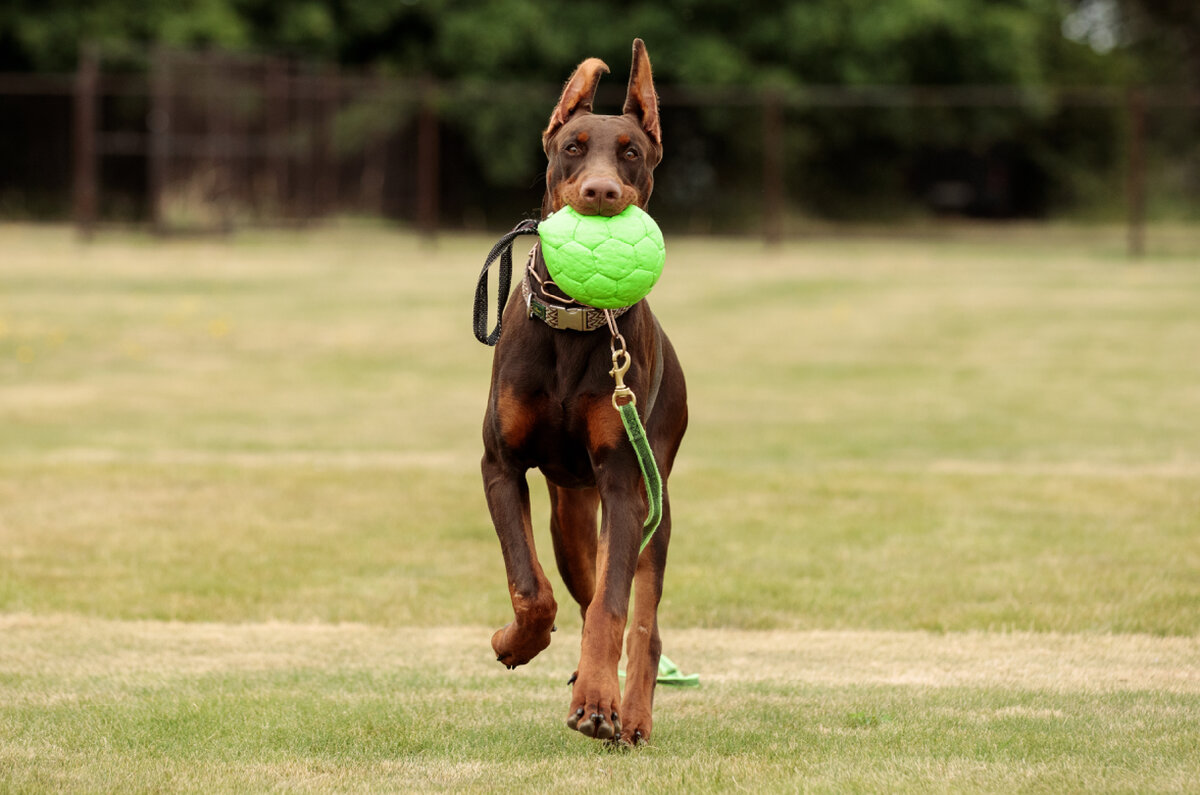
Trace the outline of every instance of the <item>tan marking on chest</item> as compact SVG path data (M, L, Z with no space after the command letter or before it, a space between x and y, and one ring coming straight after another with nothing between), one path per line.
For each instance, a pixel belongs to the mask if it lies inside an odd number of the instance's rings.
M607 396L589 401L586 411L586 422L589 450L616 448L625 438L626 433L618 411L612 406L611 399Z
M521 447L538 421L536 407L523 400L509 387L502 387L498 398L497 405L501 436L507 445L513 448Z

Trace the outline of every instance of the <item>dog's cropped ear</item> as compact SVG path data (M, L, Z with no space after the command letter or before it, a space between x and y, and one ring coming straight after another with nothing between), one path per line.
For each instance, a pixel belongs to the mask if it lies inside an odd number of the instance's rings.
M607 65L599 58L589 58L580 64L567 82L558 103L551 114L548 126L543 134L543 144L548 154L548 145L551 139L563 125L577 113L591 112L600 76L610 71Z
M661 146L662 141L657 96L653 83L650 61L643 41L639 38L633 41L633 56L627 95L622 113L634 116L655 145Z

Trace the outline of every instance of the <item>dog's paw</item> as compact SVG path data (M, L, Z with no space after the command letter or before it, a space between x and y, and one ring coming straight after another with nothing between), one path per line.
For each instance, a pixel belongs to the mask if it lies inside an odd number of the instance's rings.
M575 680L574 693L566 722L568 727L589 737L602 740L612 740L621 736L622 726L619 711L619 688L616 682L611 683L611 687L591 687L581 686L581 680Z
M526 664L550 644L550 635L553 630L553 625L543 630L532 630L524 628L513 622L494 632L491 643L498 660L510 670L520 665Z
M621 745L629 747L634 747L641 745L648 744L650 736L650 724L648 720L644 722L639 720L635 720L627 727L625 731L620 733L616 739Z
M592 738L603 740L612 740L620 737L621 723L618 712L612 711L606 715L597 707L579 707L568 716L567 723L568 727Z
M649 742L653 722L650 704L652 696L652 692L639 691L631 687L627 680L625 695L622 701L621 710L622 714L625 719L625 728L618 738L621 744L627 746L638 746Z

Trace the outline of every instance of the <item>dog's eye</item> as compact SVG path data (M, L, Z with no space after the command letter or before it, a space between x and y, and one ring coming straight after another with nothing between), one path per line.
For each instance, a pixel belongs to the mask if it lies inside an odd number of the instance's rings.
M628 148L630 149L625 150L624 155L625 159L630 160L635 160L640 156L637 150L633 148Z
M581 153L581 148L577 143L571 142L564 147L564 151L568 154L573 155L577 155Z

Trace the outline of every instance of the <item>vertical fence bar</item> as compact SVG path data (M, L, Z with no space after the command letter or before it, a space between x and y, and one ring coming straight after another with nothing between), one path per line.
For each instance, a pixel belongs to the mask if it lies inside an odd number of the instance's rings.
M339 90L339 73L336 67L327 65L321 68L315 84L315 101L317 109L316 156L315 195L316 215L323 217L336 211L337 197L337 163L334 144L334 128L338 106Z
M148 137L147 194L148 211L153 231L160 235L166 233L164 197L166 187L169 151L170 120L169 65L167 52L157 47L152 54L150 82L150 107L147 122Z
M265 84L267 121L266 126L266 151L276 211L284 218L291 216L290 205L289 166L290 156L289 123L289 75L286 61L279 58L272 58L267 62Z
M80 50L74 92L74 152L73 205L75 221L80 235L86 238L91 236L96 221L98 197L98 181L99 177L97 140L99 117L99 89L100 57L97 48L92 45L83 45Z
M417 213L418 227L429 238L435 235L438 227L439 197L439 156L438 123L436 90L431 81L425 81L420 88L421 104L418 116L417 143Z
M775 92L768 91L763 96L762 116L763 136L763 232L765 244L776 245L782 241L785 198L783 166L783 147L784 143L782 109L780 98Z
M213 142L213 193L216 204L219 229L222 234L229 234L233 231L235 194L234 181L233 138L234 134L231 106L239 89L235 66L227 53L218 53L211 58L209 72L211 79L208 101L210 132Z
M360 186L360 203L362 212L375 213L380 219L386 216L384 194L387 172L387 132L376 128L377 124L373 121L364 143L363 164ZM384 98L387 85L383 76L376 72L372 74L364 96L359 99L372 105L372 116L379 112L379 108L384 107Z
M301 189L305 194L302 200L302 204L305 221L310 223L320 215L320 198L322 130L321 111L322 107L320 81L321 73L318 67L311 66L305 71L303 83L303 92L304 122L308 139L307 163L304 169L306 176L302 181Z
M1145 251L1145 227L1146 173L1145 150L1146 107L1144 93L1139 89L1135 88L1130 90L1127 96L1127 110L1129 126L1128 139L1127 192L1128 216L1128 253L1131 258L1141 258Z

